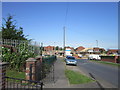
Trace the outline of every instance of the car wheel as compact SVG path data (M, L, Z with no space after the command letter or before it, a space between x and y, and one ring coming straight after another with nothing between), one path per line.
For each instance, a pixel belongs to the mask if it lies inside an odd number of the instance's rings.
M76 66L77 66L77 64L73 65Z

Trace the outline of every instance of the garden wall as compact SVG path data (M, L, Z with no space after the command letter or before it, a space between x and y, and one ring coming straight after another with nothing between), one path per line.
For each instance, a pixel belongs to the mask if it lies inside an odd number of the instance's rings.
M46 75L49 71L51 67L54 63L55 60L57 59L56 56L52 56L46 57L39 56L35 58L30 58L27 60L26 61L26 79L28 80L32 80L39 81L46 77Z
M6 70L6 66L9 64L4 62L1 63L0 61L0 90L5 90L5 83L6 85L5 80Z
M101 61L106 61L116 63L120 63L120 56L99 56L101 57Z

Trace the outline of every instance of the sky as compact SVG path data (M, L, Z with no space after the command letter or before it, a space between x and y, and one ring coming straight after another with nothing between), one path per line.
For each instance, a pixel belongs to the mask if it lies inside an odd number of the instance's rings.
M44 46L50 45L53 46L59 46L63 47L63 28L65 25L66 45L66 46L70 46L75 48L79 46L83 46L87 48L90 47L96 47L97 45L96 40L98 40L98 46L102 48L108 49L109 48L118 48L118 3L116 2L3 2L2 5L2 17L5 18L10 14L14 16L14 20L16 20L18 28L19 27L23 27L24 33L25 35L29 35L28 38L41 43L42 42Z

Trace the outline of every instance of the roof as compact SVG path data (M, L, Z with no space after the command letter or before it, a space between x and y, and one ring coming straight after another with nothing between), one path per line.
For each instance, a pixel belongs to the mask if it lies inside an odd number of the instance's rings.
M110 49L107 51L114 51L112 52L117 51L118 51L118 49Z
M93 51L93 48L86 48L82 50L81 51L81 52L85 52L92 49Z

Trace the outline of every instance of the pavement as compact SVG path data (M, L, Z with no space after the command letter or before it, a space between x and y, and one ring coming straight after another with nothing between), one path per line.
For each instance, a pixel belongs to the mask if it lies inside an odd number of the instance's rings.
M58 58L54 65L54 82L45 83L44 89L45 88L68 88L70 86L68 81L67 78L66 78L64 73L65 67L62 61L62 58Z
M64 69L65 70L67 67L68 70L68 68L73 70L78 71L80 72L80 68L79 70L78 68L74 66L72 67L73 66L69 67L70 66L66 67L66 66L64 60L63 62L63 58L58 58L54 65L54 82L50 81L52 82L49 82L45 83L44 88L101 88L98 84L98 83L94 81L95 82L92 82L84 84L75 84L73 85L69 84L69 82L65 75ZM85 75L83 72L82 73Z

